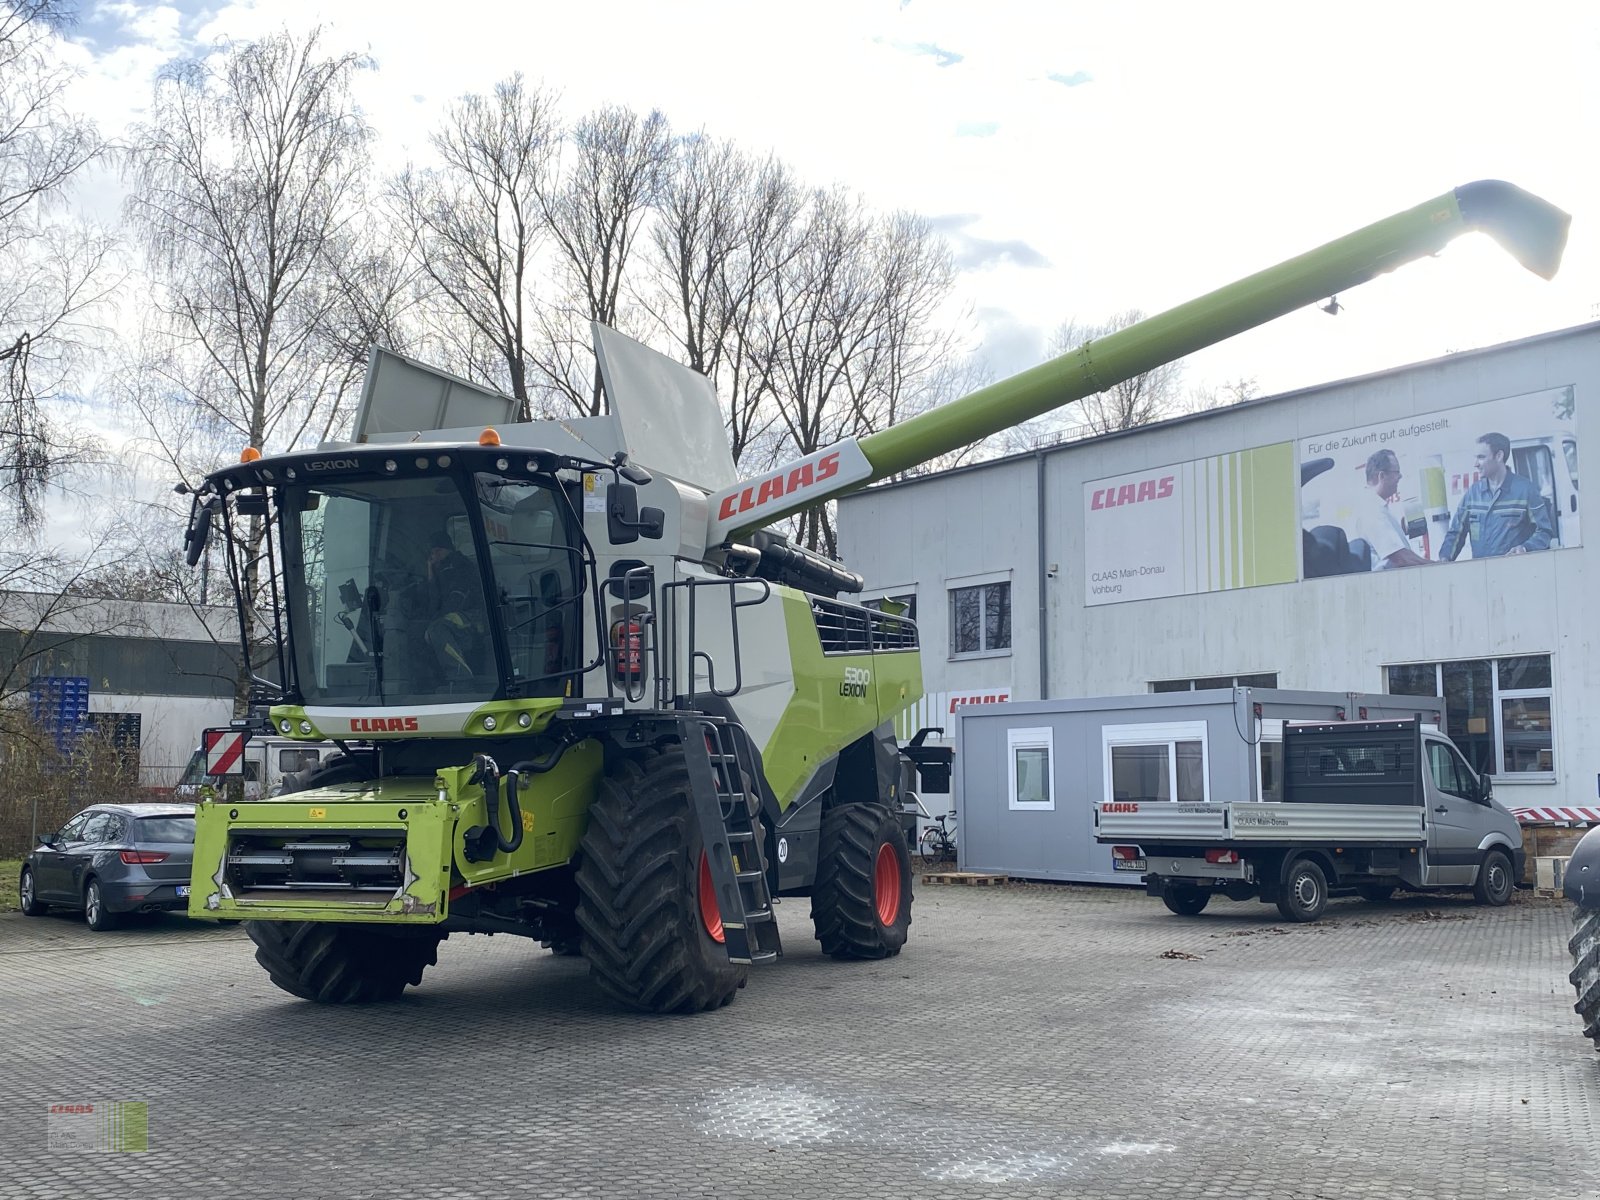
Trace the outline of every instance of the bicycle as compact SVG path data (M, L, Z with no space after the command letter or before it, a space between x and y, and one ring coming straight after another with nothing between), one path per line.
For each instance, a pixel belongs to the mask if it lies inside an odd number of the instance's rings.
M956 857L956 833L954 828L956 815L954 811L935 817L923 808L922 815L935 822L924 829L918 840L918 854L925 859L936 861L954 861Z

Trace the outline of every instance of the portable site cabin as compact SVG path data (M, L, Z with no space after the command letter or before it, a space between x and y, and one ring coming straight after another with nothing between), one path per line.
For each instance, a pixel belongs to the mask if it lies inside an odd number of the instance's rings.
M1427 697L1249 688L1112 697L1006 703L957 708L954 784L959 868L1048 880L1137 884L1138 878L1113 870L1110 847L1095 843L1095 813L1101 801L1275 800L1281 789L1284 721L1407 718L1419 715L1424 722L1441 724L1442 700Z

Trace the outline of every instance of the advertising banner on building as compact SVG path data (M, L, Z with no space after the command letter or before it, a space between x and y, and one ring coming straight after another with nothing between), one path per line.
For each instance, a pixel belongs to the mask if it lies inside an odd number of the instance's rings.
M1378 571L1486 557L1513 556L1580 544L1574 388L1565 386L1303 439L1298 445L1303 578Z
M1084 485L1085 603L1089 606L1295 581L1297 574L1294 444L1286 442L1091 482Z

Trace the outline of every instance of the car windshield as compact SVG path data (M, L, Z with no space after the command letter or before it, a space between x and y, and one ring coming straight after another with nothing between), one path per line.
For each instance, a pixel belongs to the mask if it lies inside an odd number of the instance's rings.
M140 818L135 823L130 840L136 843L192 843L195 835L195 821L192 815L169 815L165 816Z

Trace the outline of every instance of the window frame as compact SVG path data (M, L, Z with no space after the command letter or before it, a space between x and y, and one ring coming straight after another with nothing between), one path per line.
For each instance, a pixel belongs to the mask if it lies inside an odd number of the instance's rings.
M1390 691L1390 673L1393 669L1432 666L1434 674L1434 696L1444 698L1443 671L1445 666L1488 662L1490 666L1490 691L1489 702L1494 748L1493 769L1483 774L1494 784L1556 784L1559 779L1560 750L1556 718L1557 707L1554 700L1556 655L1547 652L1507 653L1458 659L1388 663L1382 666L1382 687L1387 694L1402 695ZM1504 772L1505 757L1504 700L1542 699L1548 701L1550 716L1550 770ZM1545 658L1549 664L1550 684L1529 688L1502 688L1500 684L1500 664L1503 659ZM1448 728L1448 705L1441 717L1441 731L1448 737L1454 732Z
M945 580L948 661L963 661L987 658L1008 657L1012 655L1015 638L1011 620L1015 612L1011 571L1001 571L953 578ZM983 645L976 651L959 651L954 647L957 633L954 617L955 596L959 592L977 590L980 605L978 626L981 644L987 641L987 602L985 588L1001 584L1005 584L1007 623L1011 635L1006 646L993 648Z
M1054 785L1054 772L1053 727L1007 728L1008 806L1012 811L1054 811L1056 807L1056 795ZM1018 750L1041 750L1045 751L1045 801L1024 801L1019 798L1018 787L1017 754Z
M1103 774L1102 797L1108 802L1114 799L1112 751L1117 746L1144 746L1165 745L1167 749L1168 780L1173 803L1210 803L1210 766L1208 724L1202 721L1102 725L1101 730ZM1177 743L1199 741L1201 745L1202 797L1200 801L1180 800L1178 794Z
M1149 694L1164 694L1212 690L1199 688L1199 682L1227 678L1231 680L1230 686L1234 688L1246 687L1251 688L1278 689L1278 671L1254 671L1237 673L1227 676L1213 676L1163 679L1146 681ZM1262 676L1269 676L1273 679L1269 685L1253 681Z

